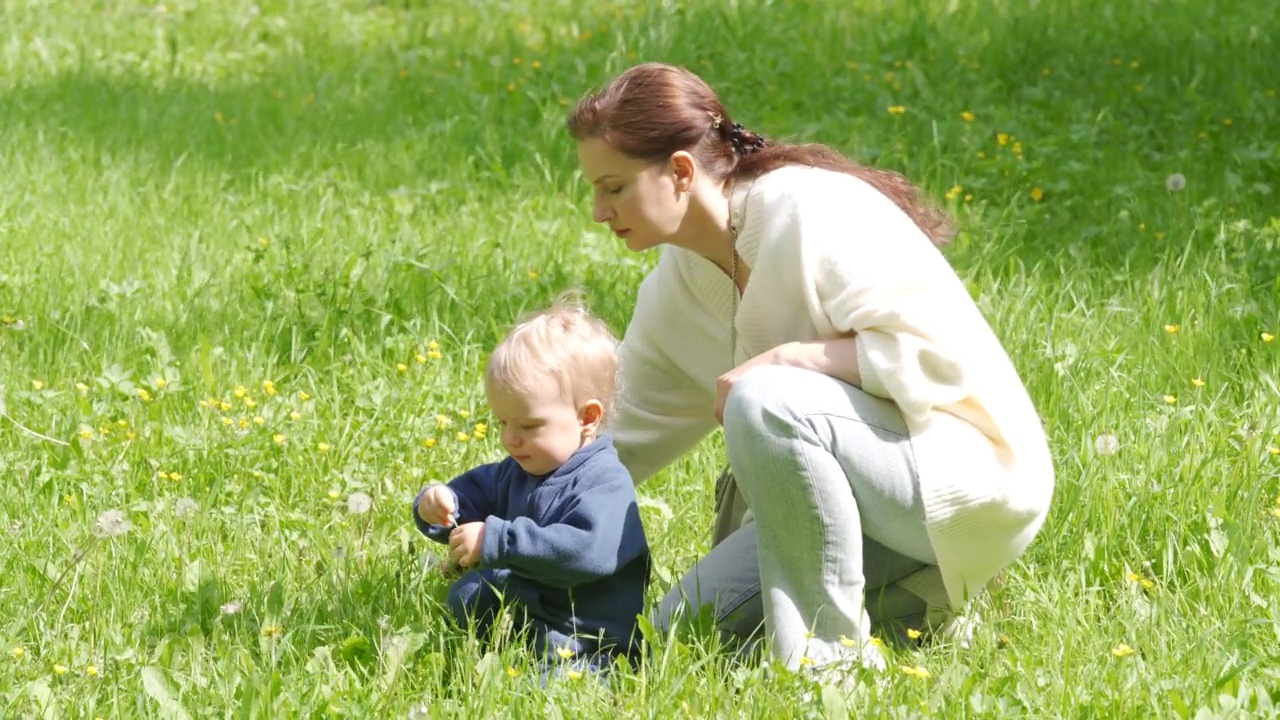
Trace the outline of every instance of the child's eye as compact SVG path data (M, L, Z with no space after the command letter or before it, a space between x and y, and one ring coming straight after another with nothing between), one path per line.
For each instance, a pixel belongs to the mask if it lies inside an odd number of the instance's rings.
M622 187L618 187L608 190L607 193L612 196L615 196L620 194L623 188Z

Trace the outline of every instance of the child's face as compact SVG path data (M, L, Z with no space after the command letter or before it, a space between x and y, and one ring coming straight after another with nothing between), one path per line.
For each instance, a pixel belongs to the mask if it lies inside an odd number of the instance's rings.
M548 382L534 392L516 393L504 388L492 388L489 393L489 403L501 429L501 440L505 448L525 471L535 475L547 474L555 470L591 438L582 414L571 402L563 398L559 389L554 382Z

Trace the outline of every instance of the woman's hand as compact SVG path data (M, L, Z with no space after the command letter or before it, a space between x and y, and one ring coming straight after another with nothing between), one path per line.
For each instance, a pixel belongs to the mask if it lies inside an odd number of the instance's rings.
M780 365L805 369L825 374L857 387L863 386L858 364L856 338L852 334L829 340L800 341L785 343L760 354L739 365L718 378L714 417L723 425L723 413L728 396L736 382L749 371L757 367L769 365Z
M785 345L773 348L750 359L717 378L717 395L714 410L714 415L718 423L723 424L723 415L728 396L736 382L749 371L754 368L769 365L782 364L781 359Z

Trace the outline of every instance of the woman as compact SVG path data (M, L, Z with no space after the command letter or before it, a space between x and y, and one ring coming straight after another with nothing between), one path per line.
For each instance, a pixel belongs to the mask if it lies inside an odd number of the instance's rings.
M1043 523L1053 491L1053 467L1041 423L1009 357L938 248L950 238L946 218L919 202L915 189L898 175L857 164L822 146L772 143L736 124L704 81L683 68L647 63L629 69L598 92L583 97L568 122L582 169L595 188L593 219L609 226L634 252L664 245L658 265L644 280L621 348L623 399L613 428L618 452L638 483L653 475L722 424L730 467L729 488L718 488L719 517L714 547L665 598L658 611L659 626L667 627L678 612L711 610L723 631L746 638L762 620L774 655L790 667L884 666L871 635L871 618L919 627L930 610L957 611L1024 551Z

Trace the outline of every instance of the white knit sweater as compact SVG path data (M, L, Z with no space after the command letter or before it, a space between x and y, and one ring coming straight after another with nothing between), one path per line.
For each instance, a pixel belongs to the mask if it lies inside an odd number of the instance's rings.
M857 178L836 172L798 166L779 169L737 186L730 201L731 220L740 230L737 247L751 274L737 310L738 346L731 360L729 344L734 287L726 274L700 255L670 245L641 285L634 314L621 345L623 394L613 426L617 451L639 483L693 447L717 426L712 414L718 376L747 359L783 343L855 335L863 391L895 401L905 416L914 446L927 524L950 606L959 607L1023 552L1043 523L1054 488L1053 468L1042 424L1011 361L953 269L915 224L889 199Z

